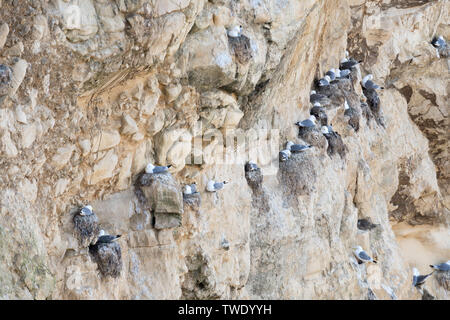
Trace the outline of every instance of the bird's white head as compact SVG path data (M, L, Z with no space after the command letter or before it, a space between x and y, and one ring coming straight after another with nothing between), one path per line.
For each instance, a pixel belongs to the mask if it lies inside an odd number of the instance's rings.
M362 81L362 82L364 86L366 82L373 79L373 75L371 74L369 74L365 76Z
M336 76L336 77L340 77L340 69L338 68L334 68L336 69L332 69L333 71Z
M345 57L348 58L349 57L349 53L346 49L345 53Z
M152 173L154 168L156 167L151 163L150 163L146 166L145 171L147 173Z
M187 194L191 194L192 192L191 193L191 189L190 185L185 185L184 189L184 193Z
M444 37L441 35L437 38L440 40L444 41Z
M321 107L321 106L320 102L316 101L313 106L316 107Z
M349 61L347 58L343 58L340 62L341 64Z
M345 110L349 109L349 106L347 100L345 100L344 104L344 108Z
M105 235L105 231L103 229L99 231L99 236L101 236Z
M316 94L316 91L314 90L313 89L310 93L310 95Z
M91 205L86 205L85 208L86 208L92 212L93 208Z
M414 277L415 276L419 276L420 274L417 268L413 267L412 269Z
M292 145L293 145L295 144L291 141L288 141L286 144L286 149L289 150L291 149Z
M321 128L321 132L324 134L329 134L329 131L327 126L322 126Z
M331 78L327 75L326 74L324 78L329 82L331 81Z
M358 245L359 246L353 246L353 250L354 249L357 251L362 251L362 247Z
M313 122L315 125L316 123L316 117L313 115L312 114L309 118L309 120Z

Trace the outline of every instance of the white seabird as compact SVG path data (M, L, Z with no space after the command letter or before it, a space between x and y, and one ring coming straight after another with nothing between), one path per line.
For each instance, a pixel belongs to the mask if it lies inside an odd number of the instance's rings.
M342 69L344 70L340 70L339 73L339 77L341 78L348 77L346 76L350 75L351 71L348 69Z
M433 39L431 43L435 48L441 48L447 46L447 44L443 36L438 36L440 37L435 38L437 37L433 38Z
M186 185L185 186L183 190L183 194L188 195L197 193L196 184L195 183Z
M321 132L324 134L329 134L330 132L327 126L322 126L321 128Z
M442 263L434 265L430 265L430 267L439 271L450 271L450 259L449 261Z
M232 28L228 29L227 33L228 35L229 36L234 38L239 37L241 36L243 29L243 27L241 26L233 26Z
M88 216L93 214L93 209L91 205L87 205L85 206L80 210L79 214L82 216Z
M245 165L244 167L245 171L249 172L251 171L255 171L259 168L258 167L256 163L252 161L248 161Z
M330 84L331 80L331 78L327 75L324 76L326 77L319 79L318 85L322 87L323 86L328 86Z
M354 249L355 249L354 253L357 258L360 262L361 265L361 263L370 262L376 263L378 262L372 259L362 248L361 246L355 246Z
M355 67L357 65L363 61L358 61L352 58L345 58L340 61L340 69L342 70L347 69L351 69Z
M366 89L370 89L374 90L379 89L383 89L383 87L381 87L373 82L373 75L371 74L369 74L363 78L362 83L363 87Z
M417 268L414 267L413 270L413 286L417 286L416 287L423 285L421 284L424 284L425 280L434 273L434 271L426 275L420 275L420 274Z
M291 154L290 150L286 149L279 152L279 157L280 161L286 161L290 158Z
M215 192L224 188L225 184L229 183L227 181L219 182L215 182L214 180L210 180L207 184L206 190L210 192Z
M301 121L296 122L295 124L300 127L312 128L316 126L316 117L313 115L312 114L309 118L309 119L304 120L300 122Z
M163 166L154 166L154 165L150 163L146 166L145 171L148 174L153 173L153 174L157 173L161 173L168 172L168 169L173 165Z
M110 243L116 240L122 236L120 235L106 235L104 230L100 230L99 235L97 242L98 243Z
M326 71L326 75L329 76L330 80L333 81L335 80L337 76L336 71L336 69L330 69L327 73Z
M288 141L286 145L286 149L290 151L292 153L297 153L305 151L313 147L314 146L308 145L295 144L291 141Z

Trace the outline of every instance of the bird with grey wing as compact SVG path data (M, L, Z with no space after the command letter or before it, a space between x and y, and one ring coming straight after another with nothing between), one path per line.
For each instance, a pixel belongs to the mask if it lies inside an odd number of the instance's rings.
M155 174L168 172L168 169L173 166L172 165L164 166L155 166L151 163L150 163L146 166L145 171L148 174Z
M221 182L217 182L213 180L210 180L207 184L206 190L210 192L215 192L219 190L222 190L224 187L228 182L226 181Z
M358 259L358 263L360 264L364 263L369 262L377 263L377 261L372 258L363 250L361 246L355 246L354 249L355 249L354 253L357 259Z
M413 268L413 286L418 287L419 287L424 284L426 279L431 276L434 272L434 271L426 275L420 275L420 274L417 268Z
M295 125L296 125L302 128L315 128L316 124L316 117L313 115L311 115L308 119L301 121L296 122Z
M295 144L291 141L288 141L286 145L286 149L287 149L292 153L298 153L303 152L313 147L314 146L308 145Z
M370 90L384 89L384 87L381 87L373 82L373 76L372 74L368 74L368 75L364 77L362 81L362 85L365 89Z
M444 271L442 272L450 271L450 260L448 261L443 263L432 265L430 265L430 267L438 271Z
M93 209L91 205L87 205L85 206L80 210L79 214L82 216L88 216L93 215Z
M244 169L246 172L250 172L258 170L258 167L256 163L251 161L249 161L245 164Z
M184 189L183 190L183 194L188 195L194 194L199 192L197 191L196 187L196 184L194 183L189 185L185 185Z
M105 243L111 243L121 237L121 235L107 235L104 230L100 230L99 236L97 241L96 244Z

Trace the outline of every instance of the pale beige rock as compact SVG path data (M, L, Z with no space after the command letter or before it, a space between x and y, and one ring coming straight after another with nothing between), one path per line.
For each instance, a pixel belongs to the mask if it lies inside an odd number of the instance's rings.
M116 166L118 161L118 157L113 150L109 150L103 158L94 165L92 174L90 177L89 184L93 185L105 179L111 178L113 176L113 172Z
M5 152L6 156L9 157L13 158L17 156L18 155L18 151L15 144L14 143L11 139L10 135L11 134L7 131L3 133L2 138L2 151Z
M26 149L31 147L35 141L37 136L37 132L36 127L33 123L28 125L24 126L22 130L21 131L21 144L22 148Z
M9 28L8 24L4 23L0 26L0 50L1 50L6 42L9 32Z
M119 144L121 139L119 132L115 131L105 131L107 130L103 131L93 139L92 144L92 152L96 152L101 151L112 148L113 147Z
M89 139L81 139L83 140L79 140L78 142L82 151L82 155L84 156L88 154L90 152L91 148L91 143Z
M53 166L57 169L60 169L66 165L70 159L74 150L75 150L75 146L73 145L67 145L58 149L56 154L53 156L51 161Z
M137 132L138 131L138 127L136 123L133 118L129 115L128 114L124 114L122 117L122 122L121 133L125 135L131 135Z
M10 95L14 95L20 86L25 77L26 72L27 70L28 64L25 60L21 59L20 59L13 65L12 70L13 74L11 83L11 87L9 93Z

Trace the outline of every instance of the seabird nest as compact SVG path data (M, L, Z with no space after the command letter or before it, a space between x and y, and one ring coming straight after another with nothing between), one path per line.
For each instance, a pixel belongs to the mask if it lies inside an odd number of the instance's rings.
M97 239L100 229L98 225L98 217L94 214L86 216L82 216L78 213L76 213L73 218L75 233L78 240L82 248L83 247L87 247Z
M116 242L112 242L110 243L100 243L90 246L89 250L94 259L98 266L100 273L105 277L109 276L113 278L119 277L122 269L122 258L120 245Z
M314 184L315 184L317 176L313 161L308 155L306 151L301 153L296 153L292 154L290 158L286 161L280 163L281 183L287 187L293 195L305 195L310 193L315 190Z

